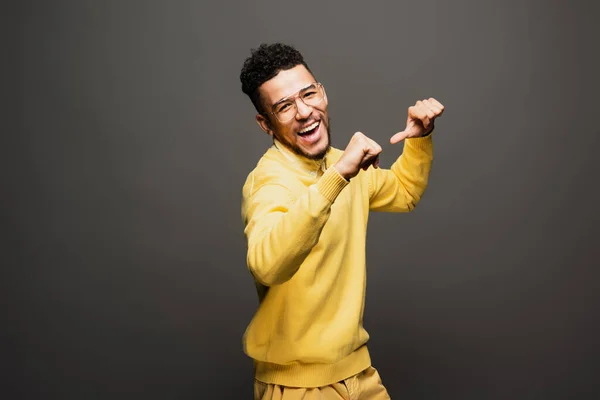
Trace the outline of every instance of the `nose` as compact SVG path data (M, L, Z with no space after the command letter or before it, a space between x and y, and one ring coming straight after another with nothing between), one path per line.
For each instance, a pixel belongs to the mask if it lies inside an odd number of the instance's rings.
M297 109L296 118L299 119L307 119L310 115L311 114L313 109L312 107L305 104L302 100L298 98L295 102L296 104Z

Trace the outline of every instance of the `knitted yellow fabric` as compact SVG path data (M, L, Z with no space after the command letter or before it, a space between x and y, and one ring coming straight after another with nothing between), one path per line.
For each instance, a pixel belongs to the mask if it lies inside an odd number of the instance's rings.
M366 286L366 267L365 256L367 224L369 211L406 212L413 209L426 189L433 156L432 136L406 139L403 153L389 169L370 169L361 172L349 182L339 175L333 166L343 152L332 148L321 162L296 155L276 140L248 176L243 188L242 214L248 246L247 263L257 287L260 304L244 335L244 351L255 360L255 376L259 381L288 386L313 387L328 385L353 375L370 366L370 357L366 346L369 336L362 324Z

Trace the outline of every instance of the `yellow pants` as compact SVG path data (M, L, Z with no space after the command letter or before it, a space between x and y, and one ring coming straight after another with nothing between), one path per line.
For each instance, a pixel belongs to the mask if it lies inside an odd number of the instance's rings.
M287 387L274 384L268 384L255 380L254 391L254 400L301 400L321 399L366 400L378 400L391 399L387 392L376 369L372 367L369 367L358 374L331 385L315 388L307 388Z

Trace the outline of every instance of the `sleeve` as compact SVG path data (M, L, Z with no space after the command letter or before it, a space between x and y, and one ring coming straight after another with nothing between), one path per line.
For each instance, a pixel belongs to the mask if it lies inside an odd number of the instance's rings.
M244 232L248 243L247 264L252 274L258 282L266 286L281 284L292 278L312 249L317 243L322 230L331 213L331 206L341 191L349 183L331 166L316 184L309 186L306 192L296 198L282 183L267 182L255 189L251 183L248 190L243 192L242 213L245 225Z
M389 169L368 169L370 209L374 211L393 212L407 212L412 210L420 200L427 186L433 158L433 150L432 135L419 138L405 139L404 149L402 154Z

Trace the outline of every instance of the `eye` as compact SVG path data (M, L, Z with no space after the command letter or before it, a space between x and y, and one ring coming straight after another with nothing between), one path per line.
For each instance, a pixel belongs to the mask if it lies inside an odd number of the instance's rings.
M305 92L304 91L303 98L306 99L307 99L315 96L317 93L315 89L310 89Z
M287 111L291 106L291 104L289 103L284 103L280 105L277 108L276 112L279 113Z

